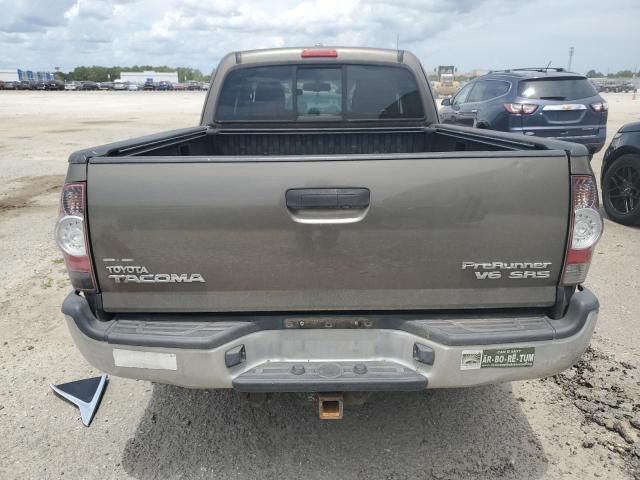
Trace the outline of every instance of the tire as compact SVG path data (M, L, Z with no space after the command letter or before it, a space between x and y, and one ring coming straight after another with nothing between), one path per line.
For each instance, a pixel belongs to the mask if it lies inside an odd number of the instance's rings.
M624 154L614 161L608 169L605 174L602 185L602 197L605 210L611 220L624 225L640 225L640 155L630 154Z

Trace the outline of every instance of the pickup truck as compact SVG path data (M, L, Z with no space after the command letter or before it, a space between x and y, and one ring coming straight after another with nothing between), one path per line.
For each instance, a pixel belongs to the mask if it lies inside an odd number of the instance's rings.
M552 375L574 365L588 346L600 308L595 295L582 286L603 225L598 206L598 193L586 148L580 144L441 124L424 69L413 54L401 50L322 48L239 51L223 57L211 81L199 125L74 152L70 157L55 234L74 289L61 306L75 343L90 364L113 375L196 388L233 388L242 392L317 392L324 418L340 418L344 392L406 391L487 384Z

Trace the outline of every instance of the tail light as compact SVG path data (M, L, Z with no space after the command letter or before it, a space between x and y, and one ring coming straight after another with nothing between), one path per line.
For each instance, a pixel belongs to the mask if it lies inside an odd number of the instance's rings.
M608 103L606 101L594 103L590 105L592 109L596 112L603 112L608 111Z
M59 216L55 229L55 239L63 254L65 262L72 285L76 290L95 291L96 287L89 247L85 217L86 207L86 200L85 183L66 183L62 190L60 205Z
M533 113L537 110L538 106L533 104L513 103L507 103L503 106L509 113L516 114L528 115Z
M602 218L598 209L598 196L597 187L593 176L572 175L572 209L570 230L563 274L563 285L574 285L584 282L586 278L595 246L601 236L603 229Z
M301 56L303 58L312 58L321 57L330 58L334 58L338 57L337 50L333 49L306 49L302 51Z

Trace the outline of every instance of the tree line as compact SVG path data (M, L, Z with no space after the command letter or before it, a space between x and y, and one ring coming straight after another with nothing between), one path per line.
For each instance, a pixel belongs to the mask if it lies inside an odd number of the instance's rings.
M204 74L198 69L183 67L179 67L175 68L166 66L136 65L129 67L114 66L110 67L96 66L79 66L68 72L56 72L56 78L65 81L87 81L102 82L113 81L120 78L120 72L141 72L145 71L168 72L172 72L177 71L179 82L187 82L192 80L199 81L209 81L210 77Z
M140 72L145 71L168 72L177 71L179 82L187 82L192 80L209 82L210 78L209 75L205 75L198 69L183 67L154 66L150 65L134 65L130 67L111 66L113 67L93 66L79 66L68 72L56 72L56 78L65 81L87 81L102 82L113 81L120 78L120 72ZM630 70L622 70L615 73L604 74L604 73L592 69L587 72L586 76L590 78L618 77L623 78L631 78L635 73ZM467 80L470 79L463 75L456 75L456 80ZM433 74L429 74L429 79L433 80L437 79L437 75ZM640 77L640 71L635 75Z
M635 73L630 70L622 70L615 73L611 73L605 74L601 72L592 69L587 72L586 76L589 78L603 78L607 77L616 78L630 78L636 76L640 76L640 72Z

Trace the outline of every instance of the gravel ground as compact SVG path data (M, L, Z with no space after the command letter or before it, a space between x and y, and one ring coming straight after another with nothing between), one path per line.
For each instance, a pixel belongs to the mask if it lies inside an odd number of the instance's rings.
M59 308L69 288L61 258L52 240L58 194L71 150L196 123L205 94L197 92L0 92L0 289L0 452L0 478L253 478L434 479L640 478L640 352L637 347L640 273L640 230L607 222L588 281L603 305L591 349L577 366L553 378L469 389L429 391L417 394L376 394L363 406L347 406L343 422L320 422L314 406L295 396L277 395L257 405L231 391L196 391L113 377L91 428L82 427L76 410L50 393L47 385L97 374L74 348ZM609 138L625 122L640 119L640 100L633 100L631 94L612 94L607 97L610 104ZM599 174L601 154L592 161Z

